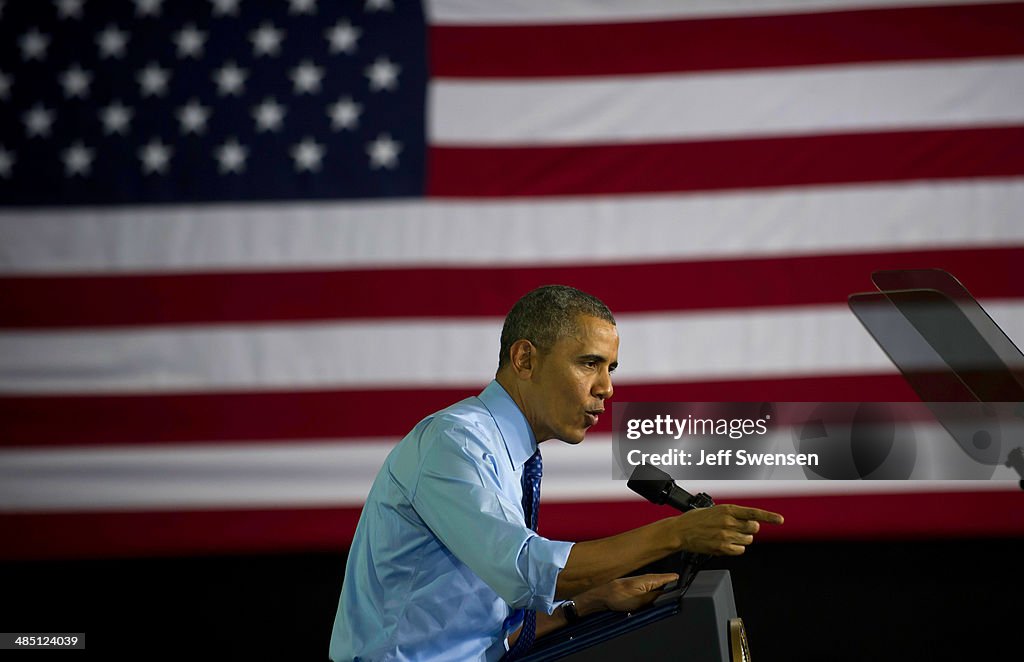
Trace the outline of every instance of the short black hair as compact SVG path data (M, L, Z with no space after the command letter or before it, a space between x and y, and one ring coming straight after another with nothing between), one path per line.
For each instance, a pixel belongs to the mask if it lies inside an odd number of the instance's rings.
M570 335L576 331L577 319L580 315L595 317L616 325L615 319L606 305L596 297L569 286L561 285L545 285L529 292L516 302L505 318L501 334L498 370L502 369L510 360L510 348L517 340L526 339L543 351L549 350L559 339Z

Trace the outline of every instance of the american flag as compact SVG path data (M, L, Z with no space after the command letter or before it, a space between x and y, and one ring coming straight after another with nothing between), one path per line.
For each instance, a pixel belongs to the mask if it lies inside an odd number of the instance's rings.
M481 389L493 375L502 316L520 294L546 282L573 284L604 299L618 316L622 343L615 401L902 401L917 397L845 306L847 294L870 289L874 269L943 268L959 277L1019 345L1024 332L1024 2L943 4L927 0L713 0L431 1L59 0L0 4L0 536L4 558L332 549L347 545L368 486L389 449L420 417ZM1024 508L1015 483L731 483L711 486L716 500L735 499L786 513L776 538L1024 534ZM610 427L606 421L579 447L546 447L543 534L571 539L609 534L656 517L611 477Z

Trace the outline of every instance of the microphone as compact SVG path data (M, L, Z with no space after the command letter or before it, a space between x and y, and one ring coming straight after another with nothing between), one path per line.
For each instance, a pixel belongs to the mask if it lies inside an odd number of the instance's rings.
M648 465L637 465L627 483L627 487L647 500L658 505L668 505L684 513L697 508L713 506L715 502L705 493L693 495L676 485L674 481L670 475L654 466Z
M628 480L627 487L647 500L657 505L668 505L684 513L695 509L713 506L714 502L708 494L704 493L693 495L676 485L670 475L654 466L646 465L637 465ZM710 557L685 551L679 554L678 572L680 579L662 588L666 594L655 601L656 605L670 596L674 599L681 598L693 581L699 569Z

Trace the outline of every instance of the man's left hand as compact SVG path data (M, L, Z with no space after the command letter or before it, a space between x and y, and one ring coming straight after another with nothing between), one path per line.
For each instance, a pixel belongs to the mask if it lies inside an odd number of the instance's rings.
M669 583L678 579L678 575L673 572L663 574L649 574L617 579L597 587L577 596L574 601L581 616L602 610L623 611L635 611L653 602L661 593L659 589Z

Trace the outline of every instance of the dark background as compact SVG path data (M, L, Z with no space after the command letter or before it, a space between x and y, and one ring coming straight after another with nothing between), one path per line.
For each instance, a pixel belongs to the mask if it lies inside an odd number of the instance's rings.
M1018 659L1023 610L1019 604L1024 582L1023 539L963 539L914 541L756 543L741 557L712 560L708 567L730 569L739 613L745 621L756 662L838 660L973 660ZM136 659L255 660L326 660L330 633L343 573L345 553L4 563L0 568L2 607L0 632L86 632L87 651L0 653L0 658L77 660Z

